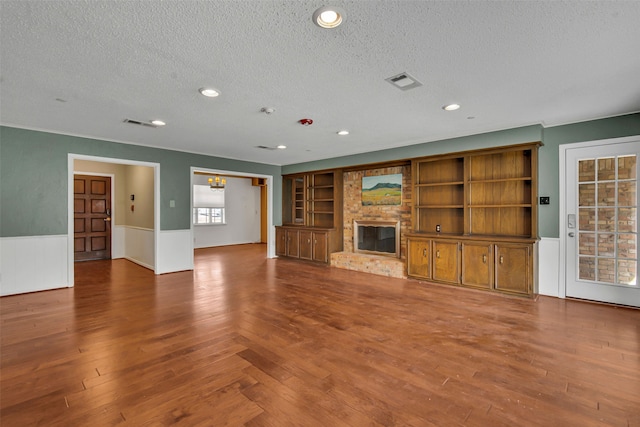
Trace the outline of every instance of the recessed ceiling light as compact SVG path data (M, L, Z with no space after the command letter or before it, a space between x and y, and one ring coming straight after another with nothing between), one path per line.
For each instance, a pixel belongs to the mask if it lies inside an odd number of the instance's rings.
M318 9L313 13L313 22L320 27L330 29L339 26L346 17L346 15L343 9L336 7L325 6Z
M281 145L283 144L279 145L276 147L279 149L285 149L288 147L285 145Z
M341 130L337 132L337 134L342 136L350 134L348 130Z
M219 96L220 93L216 90L211 88L200 88L199 91L201 94L207 97L215 97Z
M449 111L454 111L460 108L460 105L458 104L450 104L442 107L444 110Z
M164 121L155 119L151 121L152 124L158 126L163 126L167 124Z

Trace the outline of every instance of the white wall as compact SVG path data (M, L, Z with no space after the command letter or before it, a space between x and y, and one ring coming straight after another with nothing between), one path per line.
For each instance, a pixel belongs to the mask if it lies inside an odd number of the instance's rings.
M194 243L194 248L198 248L260 242L260 187L252 186L251 179L229 177L225 189L225 209L226 225L194 225L193 229ZM193 179L193 184L207 185L208 176L196 174Z

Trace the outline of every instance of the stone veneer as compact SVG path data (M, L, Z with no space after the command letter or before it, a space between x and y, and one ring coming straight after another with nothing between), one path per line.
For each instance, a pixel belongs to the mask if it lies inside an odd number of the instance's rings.
M331 265L336 267L393 277L406 277L406 259L407 255L406 234L410 231L411 223L411 165L345 172L343 178L343 193L344 251L331 254ZM353 220L364 221L400 221L400 259L393 257L354 253L353 240ZM362 206L362 177L367 176L374 176L394 174L403 174L402 185L402 198L401 205L389 206Z

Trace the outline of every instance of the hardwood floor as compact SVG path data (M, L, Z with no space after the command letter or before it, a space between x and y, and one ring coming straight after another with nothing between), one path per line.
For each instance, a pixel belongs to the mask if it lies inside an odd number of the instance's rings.
M263 244L196 250L196 270L159 276L126 260L77 263L75 288L1 298L1 356L0 423L3 427L40 425L53 426L166 426L587 426L640 426L640 310L543 297L535 301L348 271L285 259L266 259Z

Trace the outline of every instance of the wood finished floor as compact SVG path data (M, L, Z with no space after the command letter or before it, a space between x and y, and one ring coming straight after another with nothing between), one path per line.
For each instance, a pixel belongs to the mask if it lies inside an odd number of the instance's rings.
M246 245L195 251L196 270L159 276L126 260L78 263L75 288L1 298L1 354L0 425L5 426L166 426L640 426L640 310L543 297L535 301L348 271L285 259L265 259L264 245Z

